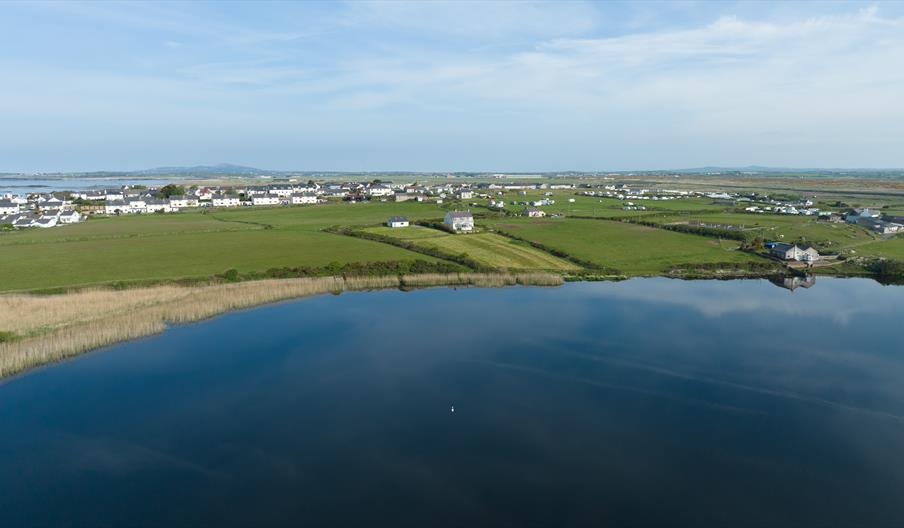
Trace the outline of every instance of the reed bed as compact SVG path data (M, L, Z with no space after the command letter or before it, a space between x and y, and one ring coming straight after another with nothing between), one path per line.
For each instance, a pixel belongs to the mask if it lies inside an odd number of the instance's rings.
M177 286L165 285L122 290L96 289L46 296L21 294L0 295L0 330L11 332L19 338L6 342L0 342L0 379L43 365L62 360L99 347L160 332L170 324L186 323L200 320L229 311L283 300L327 293L363 290L454 285L461 286L498 287L518 284L544 286L561 285L563 280L561 276L549 273L506 274L457 273L397 276L296 278L193 286Z

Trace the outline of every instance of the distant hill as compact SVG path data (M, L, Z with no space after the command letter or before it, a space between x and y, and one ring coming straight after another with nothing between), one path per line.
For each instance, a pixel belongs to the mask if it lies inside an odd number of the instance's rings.
M187 167L181 167L177 166L169 167L160 167L130 172L129 174L138 175L225 175L245 176L266 175L278 174L280 171L273 171L244 166L223 163L215 165L203 165Z

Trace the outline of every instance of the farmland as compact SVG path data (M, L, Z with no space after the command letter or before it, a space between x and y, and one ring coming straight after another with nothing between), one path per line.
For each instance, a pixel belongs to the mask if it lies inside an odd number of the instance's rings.
M467 269L527 271L550 271L577 275L594 266L629 276L669 273L674 266L726 264L739 266L767 260L738 250L739 242L711 236L677 233L654 226L695 221L711 224L743 225L746 237L760 236L768 240L811 243L822 251L851 256L904 257L901 239L885 240L877 234L857 225L819 221L813 216L745 213L705 197L637 201L647 210L625 210L626 199L583 195L573 190L546 192L538 190L504 194L505 208L489 208L487 199L447 200L445 204L418 201L346 203L336 201L301 207L263 207L203 208L168 214L147 214L116 217L95 216L83 222L51 229L26 229L0 233L0 291L28 291L115 284L127 285L181 280L204 281L234 269L240 278L258 278L279 270L302 270L306 273L340 273L343 266L374 266L384 264L381 274L421 261L430 266L452 265L441 272ZM475 211L482 232L462 236L418 226L400 229L378 228L392 215L406 216L412 221L437 221L451 208ZM403 241L413 247L399 247L386 240L371 240L340 234L335 228L361 230ZM548 218L519 217L525 202L547 198L556 202L542 207ZM620 218L653 223L654 227L622 222Z
M464 235L456 235L437 230L415 226L408 229L373 228L367 231L415 242L417 246L432 247L451 254L465 254L483 264L494 268L518 270L533 269L572 271L579 269L576 265L534 248L530 246L493 233L479 233Z
M321 228L340 222L369 223L385 219L386 209L378 204L342 204L297 208L284 208L186 213L95 219L79 224L51 230L25 230L0 236L0 292L102 284L118 281L148 281L187 278L205 278L232 268L242 272L261 271L276 267L323 266L332 263L433 260L429 257L384 244L326 233ZM443 213L434 206L419 204L397 204L411 217L439 217Z
M738 251L738 242L719 240L690 234L678 233L632 224L602 220L566 219L533 220L509 218L487 224L492 228L553 248L604 267L614 268L628 275L648 275L666 272L673 265L693 263L741 263L763 261L758 257Z

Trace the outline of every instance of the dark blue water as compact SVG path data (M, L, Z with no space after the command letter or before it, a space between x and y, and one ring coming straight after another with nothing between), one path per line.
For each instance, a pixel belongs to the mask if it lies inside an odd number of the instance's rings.
M826 280L792 293L764 281L690 282L651 279L614 283L570 284L562 288L457 289L342 294L302 300L232 314L112 348L0 384L0 526L719 526L904 526L904 359L902 321L904 289L862 280Z

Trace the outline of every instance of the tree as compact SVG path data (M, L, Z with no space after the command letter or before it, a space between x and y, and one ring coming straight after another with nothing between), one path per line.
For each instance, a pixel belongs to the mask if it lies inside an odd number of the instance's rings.
M175 195L182 195L186 193L183 187L178 185L172 184L167 184L159 190L159 194L164 198L168 198Z

